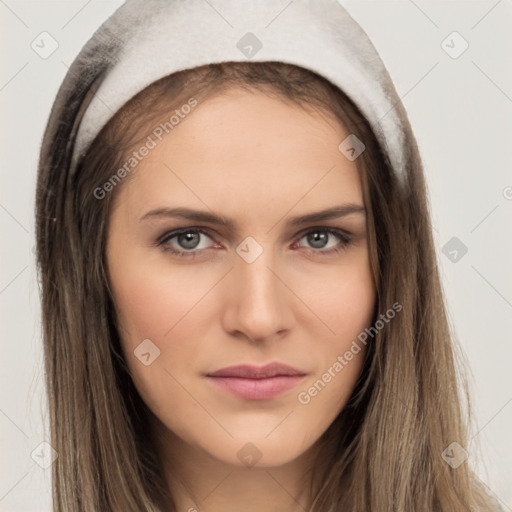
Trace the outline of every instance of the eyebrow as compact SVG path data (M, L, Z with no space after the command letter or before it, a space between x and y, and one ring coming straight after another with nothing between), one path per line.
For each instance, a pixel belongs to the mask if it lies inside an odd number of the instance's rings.
M183 207L174 208L162 207L146 212L139 220L139 222L150 219L161 218L182 218L200 222L205 222L222 226L231 231L235 232L238 226L236 221L211 212L191 209ZM309 223L322 221L339 218L352 214L366 215L366 208L360 204L350 204L335 206L323 210L305 214L288 219L287 225L294 227Z

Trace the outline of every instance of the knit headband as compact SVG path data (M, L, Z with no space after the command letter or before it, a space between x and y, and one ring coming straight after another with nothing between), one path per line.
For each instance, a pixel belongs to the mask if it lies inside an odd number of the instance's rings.
M96 87L79 123L71 159L71 172L85 154L94 138L119 109L131 98L155 81L175 72L209 64L229 61L246 62L279 61L303 67L324 77L342 90L356 105L369 122L395 173L403 185L406 180L407 153L405 141L412 136L407 116L383 62L366 34L336 0L293 0L289 3L272 0L218 0L214 2L203 0L128 0L97 31L77 58L84 70L88 61L107 63L96 81ZM353 156L360 148L348 148Z

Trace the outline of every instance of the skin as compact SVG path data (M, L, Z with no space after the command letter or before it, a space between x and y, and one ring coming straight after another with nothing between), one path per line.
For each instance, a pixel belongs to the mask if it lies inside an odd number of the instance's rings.
M308 468L317 450L317 441L343 408L361 372L364 348L306 405L299 403L298 394L312 386L371 322L376 294L371 272L364 212L295 226L288 223L294 217L346 204L364 206L359 170L337 148L350 133L334 119L259 92L232 89L203 102L142 160L132 178L122 184L110 217L107 242L107 260L124 354L138 392L152 412L151 422L178 510L208 510L283 511L302 510L310 498L307 493ZM245 400L213 385L204 374L235 364L263 365L277 360L308 373L299 385L270 400ZM143 216L152 210L183 207L221 215L236 222L235 232L215 223L161 215ZM193 258L174 255L157 244L164 235L178 228L207 229L210 234L168 239L165 246L197 254ZM255 239L264 252L249 264L235 250L249 236ZM133 352L147 338L160 350L160 355L146 367ZM320 231L320 243L308 238L307 232L316 228L342 229L352 239L345 248L339 236ZM261 456L252 468L236 454ZM324 253L337 246L342 248L339 253Z

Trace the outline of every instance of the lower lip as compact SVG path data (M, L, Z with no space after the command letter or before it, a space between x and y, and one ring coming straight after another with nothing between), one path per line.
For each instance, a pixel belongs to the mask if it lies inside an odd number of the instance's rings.
M305 377L303 376L277 376L268 378L258 379L227 377L213 377L209 376L207 377L218 386L244 399L253 400L264 400L273 398L294 387Z

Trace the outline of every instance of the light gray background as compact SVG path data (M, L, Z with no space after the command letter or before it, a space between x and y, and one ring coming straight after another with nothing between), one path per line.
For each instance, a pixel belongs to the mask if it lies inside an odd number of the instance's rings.
M368 33L386 64L411 119L425 164L440 268L447 297L451 323L465 353L472 375L471 388L476 419L470 444L465 448L480 477L508 510L512 510L511 472L512 460L512 395L511 376L512 278L510 270L512 251L511 223L512 217L512 67L512 1L345 0L341 2ZM34 261L34 191L39 146L51 104L70 63L95 30L122 2L118 1L30 1L0 0L0 72L1 152L0 225L2 238L0 276L1 334L0 441L1 464L0 511L50 511L50 468L42 469L30 455L48 436L44 391L38 290ZM440 43L455 30L469 43L469 48L457 59L450 58ZM43 60L30 45L44 30L50 33L60 46L51 56ZM454 263L443 252L444 245L455 236L468 248L468 253ZM268 19L284 14L291 1L278 0ZM208 2L229 19L216 0Z

